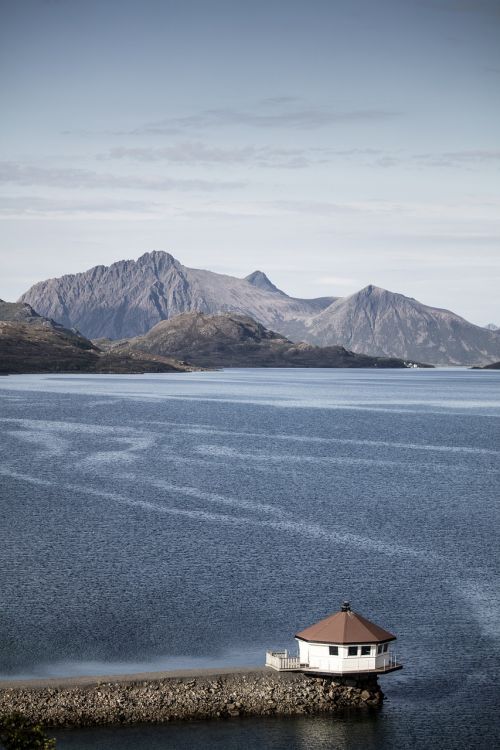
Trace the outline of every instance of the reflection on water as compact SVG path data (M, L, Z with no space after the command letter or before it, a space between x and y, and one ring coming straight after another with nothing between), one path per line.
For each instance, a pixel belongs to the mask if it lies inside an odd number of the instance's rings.
M106 750L110 749L137 750L144 748L151 750L188 750L192 748L205 748L220 747L229 750L242 750L246 748L271 748L279 750L363 750L367 747L386 748L386 737L383 724L375 713L362 718L355 714L337 717L245 719L170 725L165 727L144 726L131 728L70 731L56 733L59 747L70 750Z

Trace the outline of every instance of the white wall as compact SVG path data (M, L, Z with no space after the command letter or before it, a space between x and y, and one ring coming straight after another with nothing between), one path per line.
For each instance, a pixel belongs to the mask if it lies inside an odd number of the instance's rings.
M307 664L309 668L323 672L333 672L340 673L365 671L383 667L389 661L390 651L377 655L377 644L370 644L370 655L361 656L361 644L357 645L358 656L348 656L348 646L338 645L338 656L329 655L329 648L331 644L325 644L309 643L298 639L300 660L300 664Z

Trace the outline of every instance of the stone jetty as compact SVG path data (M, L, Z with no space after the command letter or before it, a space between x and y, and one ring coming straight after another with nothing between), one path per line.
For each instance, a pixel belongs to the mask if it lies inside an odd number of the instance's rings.
M376 707L382 703L383 697L375 675L357 675L349 677L313 676L299 672L279 673L269 669L253 669L171 672L106 677L0 682L0 716L20 712L29 720L50 727L75 727L168 722L174 720L189 720L247 716L290 716L332 713L348 708Z

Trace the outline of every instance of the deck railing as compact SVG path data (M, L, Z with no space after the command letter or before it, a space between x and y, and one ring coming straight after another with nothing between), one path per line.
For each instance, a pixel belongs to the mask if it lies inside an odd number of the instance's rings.
M384 658L384 662L381 668L385 670L392 669L398 665L396 653L392 652L388 652Z
M279 651L267 651L265 665L279 671L293 671L302 670L314 672L321 672L344 675L351 673L378 672L378 673L392 670L402 666L398 663L396 653L390 652L383 655L383 661L378 657L376 662L372 659L354 658L348 658L339 663L337 669L333 668L331 663L323 664L318 664L313 666L306 663L301 663L299 655L290 655L287 650ZM367 661L373 665L367 668Z
M280 671L287 670L298 670L300 667L300 657L296 655L289 656L287 649L283 651L266 651L266 665Z

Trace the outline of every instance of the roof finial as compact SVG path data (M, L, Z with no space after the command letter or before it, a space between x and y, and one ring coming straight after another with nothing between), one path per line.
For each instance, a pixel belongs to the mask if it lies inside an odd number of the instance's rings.
M341 609L342 612L347 612L351 611L351 606L349 601L345 600L344 601L342 604Z

